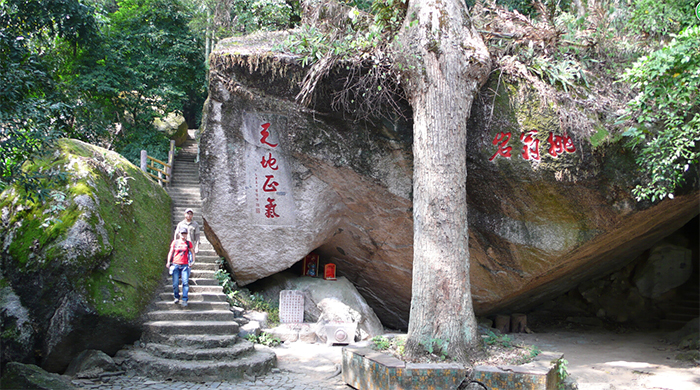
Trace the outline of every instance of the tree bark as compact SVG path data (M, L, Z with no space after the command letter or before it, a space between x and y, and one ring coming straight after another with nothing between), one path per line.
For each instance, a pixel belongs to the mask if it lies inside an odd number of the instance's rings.
M437 339L448 342L447 354L458 361L467 361L467 352L477 341L477 330L470 289L466 192L466 126L474 96L489 74L491 64L488 50L471 22L466 5L463 0L411 0L399 41L397 65L404 70L404 86L413 110L413 130L414 176L413 191L414 245L412 299L406 350L410 357L422 354L426 344Z

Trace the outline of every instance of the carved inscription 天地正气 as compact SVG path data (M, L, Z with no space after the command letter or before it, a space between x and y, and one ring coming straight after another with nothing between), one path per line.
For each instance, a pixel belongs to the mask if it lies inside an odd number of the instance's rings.
M275 127L284 125L284 119L276 118L264 122L256 114L248 114L245 118L243 128L244 136L247 142L246 157L246 169L248 180L247 192L253 225L293 226L295 219L294 203L291 191L292 187L288 171L284 162L284 157Z

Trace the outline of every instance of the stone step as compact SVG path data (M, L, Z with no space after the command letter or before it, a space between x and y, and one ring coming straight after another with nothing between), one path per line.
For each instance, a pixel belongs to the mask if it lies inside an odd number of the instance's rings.
M234 313L229 310L164 310L160 311L152 311L146 314L145 318L150 321L234 321Z
M209 360L216 360L235 359L244 354L250 353L255 351L254 343L242 339L233 346L225 348L209 348L195 349L183 347L172 346L163 344L150 343L144 348L154 356L169 359L194 361Z
M225 294L221 293L201 293L189 291L188 294L188 304L194 302L227 302L227 298ZM173 299L172 290L168 293L164 292L159 293L158 297L163 301L171 300Z
M176 310L192 310L196 311L211 310L228 310L230 307L229 303L224 301L188 301L188 307L183 307L179 304L173 303L172 292L169 298L165 301L159 301L155 302L156 310Z
M173 185L178 182L180 183L184 183L189 181L198 182L199 180L198 174L192 173L187 173L179 172L174 171L173 176L173 182L172 180Z
M217 361L213 360L197 361L187 361L167 359L154 356L143 349L135 349L129 352L129 357L125 360L128 370L152 379L170 379L180 381L204 382L209 381L219 382L223 381L241 379L246 375L253 376L262 376L271 370L276 365L276 357L273 351L260 349L256 347L255 351L231 361Z
M172 204L176 207L180 207L184 203L191 203L195 206L201 207L202 202L201 197L197 194L192 194L190 195L183 195L171 196ZM186 208L189 205L185 205ZM193 209L194 207L189 206Z
M698 317L699 316L695 313L689 313L674 311L676 312L671 312L666 314L666 319L671 320L684 321L686 322Z
M190 177L197 178L198 178L199 174L199 169L195 167L188 167L183 164L178 164L176 161L176 163L173 167L173 173L174 177L183 177L183 175L186 175Z
M141 340L147 343L157 343L180 347L187 347L193 349L228 348L240 341L238 334L222 335L167 335L151 334L148 339L143 339Z
M207 241L203 240L202 234L201 236L200 234L200 239L199 250L197 254L197 258L206 257L212 257L216 259L220 258L219 257L214 250L212 245Z
M215 271L207 270L192 270L190 277L195 278L208 278L215 279Z
M169 195L173 196L186 195L200 195L200 191L199 187L194 188L182 187L176 187L172 186L167 189Z
M181 222L184 217L185 210L189 208L193 209L194 216L194 220L198 222L201 226L202 217L201 216L201 206L193 205L195 206L183 206L177 205L179 206L173 206L171 213L173 217L174 222Z
M251 343L238 337L239 325L223 291L214 276L219 269L219 258L210 242L201 234L197 259L191 270L188 307L173 303L171 276L164 278L163 287L151 309L144 317L145 321L141 341L147 343L145 348L135 348L127 351L125 365L129 371L152 378L202 382L239 379L246 375L264 375L276 364L276 355L269 350L259 350ZM172 228L174 232L178 222L182 220L186 209L192 208L198 225L203 226L198 164L194 163L198 149L194 141L188 140L178 154L173 165L173 180L167 190L172 200Z
M197 285L189 284L189 294L198 293L214 293L223 294L222 287L217 285ZM172 294L173 288L171 283L166 283L163 287L163 291Z
M219 286L218 280L209 278L199 278L195 279L191 278L189 280L190 287L195 286Z
M191 176L181 175L178 176L175 172L173 176L172 186L176 188L195 189L200 187L199 178L194 175Z
M148 321L143 324L144 329L144 333L156 333L160 335L181 335L194 334L221 335L236 334L239 330L239 324L234 321Z
M193 270L211 270L216 271L220 268L217 262L219 260L218 256L205 255L197 254L195 263L192 267Z
M666 319L662 319L660 322L659 326L661 330L668 330L666 331L674 330L678 330L684 327L687 323L687 321L679 320Z
M217 271L219 268L218 264L214 263L216 258L210 258L206 260L198 254L195 258L195 263L191 267L191 271Z

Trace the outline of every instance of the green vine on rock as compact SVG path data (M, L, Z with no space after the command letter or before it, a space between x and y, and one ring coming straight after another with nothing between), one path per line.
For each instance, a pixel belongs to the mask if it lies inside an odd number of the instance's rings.
M568 361L562 357L551 362L554 366L554 371L557 376L558 380L558 388L561 390L565 388L564 380L569 376L568 369Z

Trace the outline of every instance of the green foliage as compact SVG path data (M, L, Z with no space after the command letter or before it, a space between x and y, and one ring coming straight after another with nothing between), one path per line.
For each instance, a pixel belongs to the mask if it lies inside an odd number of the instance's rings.
M568 361L562 357L558 359L551 362L554 366L554 370L559 380L558 383L558 388L561 389L565 388L564 380L569 376L568 371Z
M192 116L186 111L200 108L205 96L205 73L202 43L188 29L189 16L188 9L178 0L125 0L118 2L119 9L109 16L100 48L84 54L76 64L75 69L79 75L74 82L76 87L87 100L102 102L103 116L123 125L125 134L138 133L152 127L152 119L168 112L183 112L185 117Z
M225 0L221 1L207 0L203 1L185 0L190 2L193 15L190 26L200 39L204 39L207 35L215 40L228 37L234 34L249 34L259 30L270 31L289 29L295 27L301 19L301 5L299 0Z
M634 119L637 125L628 129L623 135L629 138L629 146L637 151L636 160L641 169L647 176L642 184L636 187L633 192L637 199L655 201L674 196L673 192L685 182L688 170L697 165L700 155L700 99L700 25L685 30L672 40L669 45L640 59L625 74L622 80L632 83L639 91L638 95L629 103L626 116Z
M316 27L308 25L302 25L299 29L289 36L285 42L277 49L286 51L291 53L303 55L302 60L302 66L306 66L317 61L325 56L330 50L330 44L328 37Z
M687 27L697 23L694 10L696 2L686 0L636 0L631 8L632 12L628 25L632 32L647 34L654 36L662 36L676 33Z
M539 56L535 58L530 66L531 70L543 79L547 81L553 86L560 85L563 87L564 91L568 93L570 89L575 89L576 85L582 82L587 85L587 81L582 67L580 63L571 59L556 60Z
M483 342L488 345L496 345L501 346L505 348L513 348L513 339L509 335L503 334L496 335L493 331L488 331L486 337Z
M404 20L408 6L407 0L377 0L372 3L372 11L375 16L375 23L383 29L395 32L399 30Z
M382 335L378 336L376 336L371 339L372 344L374 349L381 351L388 349L390 347L391 343L389 339Z
M110 9L100 2L93 3L101 8L97 10L76 0L53 1L23 0L5 0L0 2L0 121L0 189L16 181L20 182L31 196L41 197L47 193L38 183L51 183L47 171L36 171L32 177L21 169L22 162L37 157L58 138L69 137L99 144L111 144L128 155L131 161L138 164L138 155L142 148L162 160L167 153L167 142L150 133L153 118L167 112L182 112L193 127L206 95L204 58L202 52L202 43L188 30L189 9L177 0L127 0L116 3Z
M63 191L53 190L50 193L51 200L50 205L45 213L49 215L40 226L42 228L47 228L54 224L62 222L60 218L61 213L66 210L65 203L66 199L66 195Z
M448 353L447 349L449 345L449 341L436 338L431 338L430 340L424 341L420 343L428 354L439 356L440 360L444 360L448 357Z
M233 3L236 17L234 20L234 30L242 32L249 33L259 30L272 31L293 27L294 23L294 19L299 19L298 1L296 10L293 3L280 0L240 0Z
M268 313L268 322L273 325L279 324L279 307L272 302L265 299L261 294L251 293L246 289L238 289L235 283L231 278L228 272L223 269L220 269L215 272L215 277L223 288L224 292L227 296L230 304L240 306L248 310L263 311Z
M258 344L264 345L268 347L275 347L281 344L281 339L262 331L260 335L250 334L246 336L247 340L252 342Z
M0 190L14 182L20 183L30 196L40 196L41 188L40 182L50 176L45 172L36 172L31 176L20 168L27 159L35 158L55 140L70 133L70 116L71 104L64 99L58 87L60 82L55 76L57 65L54 48L60 43L76 50L92 41L98 33L91 9L74 0L55 2L12 0L2 0L0 4L0 124Z
M133 177L125 176L118 176L116 179L117 188L117 192L115 196L115 202L117 205L126 206L130 205L134 202L130 197L129 192L129 188L128 181L129 179L133 180Z
M149 127L137 132L135 131L130 133L118 141L114 146L117 151L135 165L140 166L140 156L141 150L147 150L149 156L162 161L167 161L168 157L170 140L162 133Z

